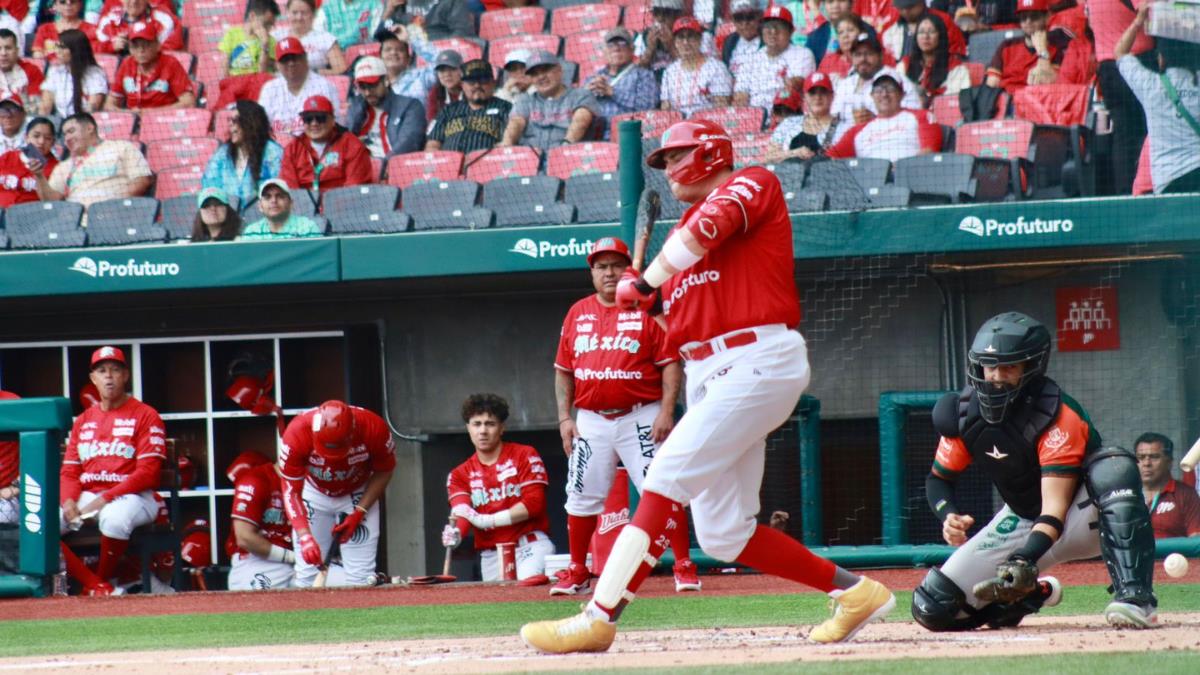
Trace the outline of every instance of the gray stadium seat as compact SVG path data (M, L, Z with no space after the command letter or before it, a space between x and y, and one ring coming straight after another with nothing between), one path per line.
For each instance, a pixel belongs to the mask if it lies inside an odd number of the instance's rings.
M571 204L576 208L576 223L603 223L618 222L620 218L620 186L617 173L594 173L574 176L566 180L564 202Z
M545 204L531 204L523 202L494 210L495 218L494 227L544 226L549 225L566 225L574 221L576 209L573 205L556 202Z
M424 230L467 229L485 229L491 227L495 216L491 210L481 207L469 206L471 207L458 208L437 214L430 214L419 217L414 216L414 228L418 231Z
M9 249L9 243L8 238L6 234L0 231L0 251Z
M948 153L922 155L901 159L896 163L895 184L912 190L914 203L921 204L973 201L976 195L977 182L973 176L974 168L974 156Z
M124 198L107 200L94 204L87 209L87 219L89 230L98 225L103 226L116 225L140 228L152 225L157 218L159 210L159 203L156 199L144 197ZM99 245L92 241L92 245Z
M808 168L806 163L794 161L789 161L773 165L764 165L765 168L775 174L779 180L785 193L790 190L795 191L799 191L802 187L807 174Z
M1021 36L1022 32L1017 29L970 33L968 42L968 61L988 65L1002 42L1011 37Z
M908 188L891 185L878 186L866 189L866 196L871 208L903 208L908 206L911 198L911 192Z
M417 223L418 229L422 220L427 217L437 217L454 210L467 210L477 203L480 190L479 184L473 181L457 180L432 182L412 185L404 190L401 196L402 210L412 216Z
M829 197L824 191L812 189L805 189L794 192L785 191L785 197L789 213L801 213L825 211Z
M806 183L806 189L825 192L828 198L827 209L837 211L857 211L869 208L869 203L851 168L845 161L832 160L814 161L809 167Z
M481 206L495 210L516 199L538 203L548 203L558 201L562 186L562 180L553 176L540 175L536 176L518 176L495 179L483 184Z
M292 213L305 216L313 216L318 214L318 207L319 195L315 195L306 189L300 188L290 190L292 198Z
M399 198L400 190L390 185L369 184L332 189L322 195L322 213L332 222L364 218L370 215L394 211Z
M181 240L190 238L195 216L198 209L195 194L186 194L165 200L160 203L160 223L170 240ZM239 204L237 197L230 197L231 207L238 210Z
M885 185L891 172L891 163L888 159L874 158L853 158L849 159L838 160L847 166L858 185L865 190Z
M167 238L167 234L164 228L153 223L140 225L126 225L112 221L94 224L89 221L87 229L89 246L114 246L144 243L163 243Z
M333 235L378 234L400 233L409 231L412 226L412 218L407 214L393 210L389 211L359 214L352 218L337 219L333 217L330 221L329 233Z
M80 247L86 244L86 234L79 226L83 211L82 204L66 201L49 201L14 205L6 211L6 229L12 249L39 249Z
M865 193L856 185L846 188L828 191L828 210L835 211L862 211L871 207Z

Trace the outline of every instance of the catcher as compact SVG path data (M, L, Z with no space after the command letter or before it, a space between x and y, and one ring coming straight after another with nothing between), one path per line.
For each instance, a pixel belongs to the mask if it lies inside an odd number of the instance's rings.
M1061 601L1062 587L1054 577L1039 577L1039 572L1064 562L1102 556L1110 574L1114 596L1104 611L1107 622L1118 627L1151 628L1157 623L1156 602L1152 587L1154 540L1135 457L1123 448L1101 446L1101 439L1082 407L1045 375L1050 353L1050 333L1041 323L1021 313L1008 312L989 319L977 334L968 354L970 386L942 398L933 409L933 424L941 437L926 489L931 508L942 521L945 542L959 547L941 568L932 569L913 594L912 614L918 623L933 631L969 630L986 625L993 628L1017 626L1024 616ZM954 502L954 480L973 462L978 462L1006 503L983 529L968 539L973 517L960 511Z

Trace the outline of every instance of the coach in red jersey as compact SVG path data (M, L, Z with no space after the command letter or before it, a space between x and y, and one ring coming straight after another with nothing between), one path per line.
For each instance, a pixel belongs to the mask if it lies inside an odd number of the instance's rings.
M90 379L99 392L99 403L83 411L76 419L68 439L60 475L62 524L64 528L77 528L84 518L96 517L101 535L99 563L94 575L75 560L68 559L68 571L83 584L85 594L106 595L114 592L110 582L126 549L133 529L154 521L159 509L153 491L159 486L161 463L166 458L164 426L159 414L150 406L132 397L127 390L130 372L123 350L105 345L92 353Z
M300 549L296 559L294 584L299 587L311 587L323 562L323 552L328 551L335 536L339 538L346 585L370 585L376 582L375 567L379 532L379 503L395 468L394 443L387 422L373 412L332 399L294 418L285 430L279 458L285 509L294 531L293 540Z
M502 440L509 409L506 401L496 394L472 394L462 405L462 416L475 451L471 457L450 472L447 482L448 498L455 524L444 527L442 536L443 546L456 547L473 528L476 550L480 551L482 576L485 581L502 579L501 563L496 550L497 544L515 544L517 579L529 582L544 581L545 557L554 553L554 546L546 534L548 526L545 504L545 489L548 484L546 471L541 457L533 447Z

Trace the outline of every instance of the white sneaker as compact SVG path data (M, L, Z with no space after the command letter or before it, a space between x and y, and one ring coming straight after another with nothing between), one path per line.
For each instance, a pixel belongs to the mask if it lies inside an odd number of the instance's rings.
M1108 623L1116 627L1144 629L1157 627L1157 616L1156 609L1152 606L1142 606L1127 602L1113 601L1106 608L1104 614Z

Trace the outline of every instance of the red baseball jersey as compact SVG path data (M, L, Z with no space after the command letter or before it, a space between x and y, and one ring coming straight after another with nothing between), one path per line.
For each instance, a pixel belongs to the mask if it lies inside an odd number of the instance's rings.
M113 40L118 37L128 38L138 24L151 23L156 25L159 45L165 50L182 50L184 46L179 21L174 15L169 2L158 3L152 2L146 12L136 19L125 14L123 2L109 0L101 11L96 28L96 41L101 53L115 53Z
M162 420L154 408L130 396L122 405L106 412L99 404L84 410L76 419L69 437L61 471L61 500L77 500L82 491L99 493L110 502L119 496L158 488L161 464L165 457L165 434Z
M19 440L2 440L0 444L0 487L6 487L16 483L19 475ZM19 399L18 395L0 389L0 400ZM15 433L10 436L15 437Z
M111 93L123 99L126 108L156 108L175 104L183 94L191 90L191 82L186 72L176 59L163 53L157 60L149 73L142 73L132 57L123 60L118 68L110 87Z
M654 319L641 311L623 311L615 306L605 307L594 294L575 303L567 314L562 326L555 366L558 370L573 373L575 382L574 407L595 411L628 408L636 404L658 400L662 396L661 368L675 359L666 348L666 334Z
M544 491L548 483L546 470L540 456L533 447L521 444L504 442L495 464L483 465L475 454L451 471L448 477L447 488L451 508L460 504L467 504L481 514L494 513L508 509L523 502L530 511L530 518L520 523L488 530L476 530L474 541L477 550L494 548L497 543L515 542L520 536L536 530L546 532L549 528L544 502Z
M1192 487L1172 479L1149 505L1153 530L1156 538L1175 537L1189 537L1200 534L1200 496Z
M794 282L792 227L779 181L772 173L760 166L751 166L737 171L705 199L694 204L685 212L676 229L686 223L698 208L704 215L706 206L719 200L729 200L740 206L735 222L726 222L725 218L715 218L707 224L720 230L721 243L690 268L673 276L662 286L663 310L668 326L668 342L672 352L690 341L703 341L735 330L770 324L783 324L793 329L800 321L799 297ZM726 238L725 228L734 228Z
M56 48L60 37L58 28L52 20L38 26L34 36L33 51L45 52L45 57L50 64L57 63L57 52ZM96 28L93 24L83 21L77 29L84 33L91 43L94 52L99 52L96 34Z
M987 75L994 75L1000 78L1000 86L1010 94L1026 86L1029 71L1033 69L1039 60L1035 49L1027 45L1024 35L1004 40L995 52L987 70ZM1072 36L1060 28L1047 31L1047 45L1052 64L1061 65Z
M341 459L328 459L313 452L313 419L318 409L310 410L294 418L286 428L279 457L279 464L284 478L290 480L306 478L308 483L321 492L330 496L341 496L352 493L363 485L373 472L391 472L395 467L394 443L387 423L378 415L361 407L351 406L354 417L354 430L350 450Z
M231 517L251 524L258 528L260 534L273 544L286 549L292 549L292 529L284 510L281 481L274 464L264 464L243 471L234 485L234 496ZM236 545L236 540L231 530L229 550L243 554L249 553Z
M15 204L39 201L39 197L36 191L37 179L29 170L27 164L28 160L20 150L12 150L0 155L0 208L6 208ZM44 175L49 176L57 165L59 160L50 155L46 160Z

